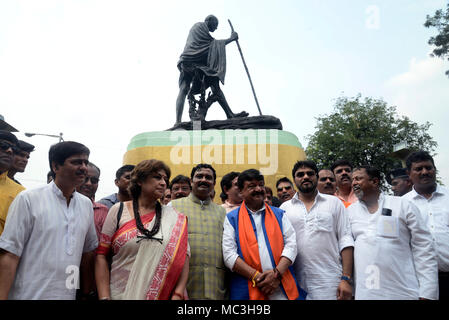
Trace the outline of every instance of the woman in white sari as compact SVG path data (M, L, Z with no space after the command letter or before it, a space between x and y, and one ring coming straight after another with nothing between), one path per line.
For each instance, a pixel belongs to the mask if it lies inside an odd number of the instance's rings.
M177 300L186 298L185 291L189 267L189 254L187 236L187 218L170 207L162 206L159 201L167 186L170 176L170 169L161 161L152 159L143 161L137 165L131 174L131 180L129 188L133 201L123 202L123 208L117 225L117 217L120 207L119 203L111 207L102 229L95 265L95 274L99 298L100 300L113 299L138 300L144 299ZM110 271L107 256L111 249L113 256Z

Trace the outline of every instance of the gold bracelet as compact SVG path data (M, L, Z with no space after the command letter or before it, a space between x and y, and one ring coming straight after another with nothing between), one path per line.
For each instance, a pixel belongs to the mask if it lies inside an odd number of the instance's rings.
M256 270L251 279L253 289L255 286L256 288L255 277L260 273Z

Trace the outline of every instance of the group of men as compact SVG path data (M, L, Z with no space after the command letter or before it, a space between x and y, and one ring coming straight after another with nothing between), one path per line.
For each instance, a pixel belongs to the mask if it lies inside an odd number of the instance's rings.
M285 176L276 182L277 198L265 184L264 176L256 169L228 173L221 178L221 206L212 201L217 177L215 169L209 164L200 164L193 167L189 177L181 175L174 178L167 187L169 198L165 195L160 201L187 215L189 223L188 229L191 252L187 291L189 299L446 299L449 291L449 203L447 190L436 182L436 168L432 157L427 152L420 151L411 154L407 160L407 169L392 172L389 181L394 186L395 179L404 180L410 191L401 197L384 194L381 190L382 176L378 169L368 166L353 167L348 161L338 160L328 169L319 170L313 161L298 161L292 169L292 181ZM88 160L90 152L84 145L74 142L62 142L50 147L49 158L52 181L43 187L26 190L8 177L14 155L20 152L20 142L10 132L0 132L0 213L3 221L0 239L0 299L58 299L95 298L95 281L92 270L92 262L101 229L111 205L131 199L127 188L134 165L126 165L117 170L115 182L118 192L95 202L95 195L100 178L100 169Z
M447 299L449 294L449 241L449 201L447 189L436 182L436 169L433 158L425 151L411 153L406 162L407 167L391 171L387 177L395 196L390 196L382 193L382 175L376 168L365 166L354 168L350 162L343 160L336 161L329 169L318 170L313 163L304 164L311 169L305 185L301 186L293 174L298 191L291 199L281 205L297 231L298 251L297 264L301 282L309 292L309 298L324 298L325 286L331 287L325 278L333 273L329 268L333 265L322 256L325 252L329 253L332 245L323 238L319 238L319 232L313 235L310 231L311 225L320 230L336 232L341 229L335 217L329 218L329 213L335 214L339 209L320 208L325 201L321 200L329 195L333 201L337 197L346 208L344 216L348 219L349 230L353 243L353 258L345 255L344 247L341 243L346 239L343 232L332 238L334 245L338 242L340 252L334 249L333 252L340 260L341 279L349 278L349 282L354 285L354 294L356 299ZM353 259L354 275L353 280L345 270L345 260ZM315 185L317 190L304 193L304 189L311 183ZM300 208L295 214L290 214L295 207ZM319 212L317 216L313 214L315 210Z
M27 165L30 154L34 150L34 146L24 141L20 140L13 134L4 130L0 130L0 193L1 197L0 206L0 234L2 233L6 218L6 214L10 204L17 194L24 189L19 182L15 178L16 173L20 172L24 172Z

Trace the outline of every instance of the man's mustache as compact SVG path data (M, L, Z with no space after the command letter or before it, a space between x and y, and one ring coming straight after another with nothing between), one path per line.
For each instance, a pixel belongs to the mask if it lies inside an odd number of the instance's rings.
M208 187L211 185L209 183L205 182L201 182L197 185L200 186L204 186Z

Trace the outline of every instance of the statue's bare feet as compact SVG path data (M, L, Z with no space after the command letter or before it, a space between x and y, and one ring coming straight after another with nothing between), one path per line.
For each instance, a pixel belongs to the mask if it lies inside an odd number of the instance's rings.
M243 111L239 113L233 115L233 118L246 117L250 114L245 111Z

